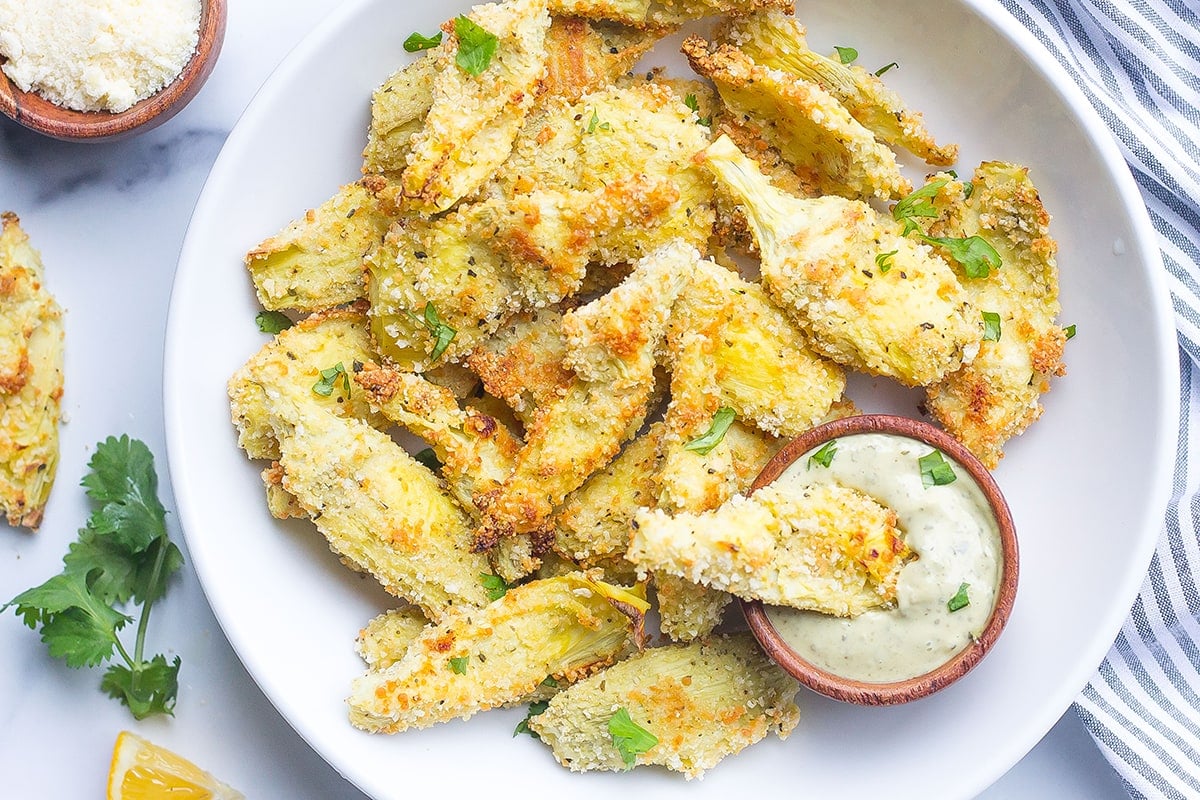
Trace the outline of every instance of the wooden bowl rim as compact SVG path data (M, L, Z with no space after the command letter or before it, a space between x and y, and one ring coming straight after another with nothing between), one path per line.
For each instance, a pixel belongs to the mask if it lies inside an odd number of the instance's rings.
M92 142L107 141L152 129L172 118L197 94L214 68L223 43L227 14L226 0L201 0L201 17L196 50L179 75L167 86L122 112L92 111L79 111L58 106L36 93L20 91L0 69L0 112L27 128L59 140Z
M901 435L924 442L952 458L974 478L994 512L1000 534L1002 565L996 600L987 624L977 639L941 666L924 674L900 681L868 682L844 677L823 669L806 660L787 644L771 622L761 601L739 600L750 629L766 653L800 682L821 694L838 700L863 705L891 705L909 702L929 695L960 679L978 664L996 642L1007 623L1015 600L1019 574L1019 548L1012 516L1008 504L990 472L965 446L945 432L929 424L911 418L885 414L866 414L839 419L818 426L792 440L766 464L752 485L750 494L774 481L802 455L832 439L861 434L882 433Z

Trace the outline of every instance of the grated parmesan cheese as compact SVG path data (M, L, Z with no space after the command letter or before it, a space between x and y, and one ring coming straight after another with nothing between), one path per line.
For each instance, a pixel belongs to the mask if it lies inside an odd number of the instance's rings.
M195 50L199 37L200 0L0 0L0 55L8 59L1 69L23 91L34 91L59 106L82 111L123 111L164 88L184 69Z

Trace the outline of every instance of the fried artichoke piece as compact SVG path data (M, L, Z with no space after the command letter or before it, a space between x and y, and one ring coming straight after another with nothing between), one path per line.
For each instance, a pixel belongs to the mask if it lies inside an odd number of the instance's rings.
M963 278L963 285L977 310L999 315L998 340L983 340L976 359L927 390L927 407L936 420L977 455L990 470L998 466L1005 442L1023 431L1043 414L1040 396L1050 389L1050 378L1066 373L1062 358L1066 335L1056 320L1059 313L1056 244L1049 232L1050 218L1025 167L1003 162L985 162L974 172L971 195L963 202L963 183L949 179L934 202L942 207L941 217L930 229L937 236L958 238L978 235L994 247L1004 265L983 278Z
M939 166L949 166L957 160L958 145L938 145L926 127L921 113L910 110L899 95L887 87L879 77L862 67L819 55L808 48L805 28L793 18L776 9L768 9L761 12L729 20L717 34L718 40L734 45L756 63L818 85L837 99L855 119L888 145L903 147L927 162Z
M391 609L375 617L360 631L355 643L355 651L366 663L370 670L382 670L399 661L412 643L427 626L429 622L420 610L411 607Z
M902 175L894 153L876 140L874 135L853 118L835 98L819 86L755 63L742 51L729 45L719 45L711 53L707 42L699 36L689 36L681 48L696 72L714 81L724 102L734 114L759 126L761 138L776 148L794 167L801 179L821 193L854 198L890 198L904 196L912 190L911 183Z
M793 5L792 0L550 0L551 13L614 21L636 27L649 27L678 25L688 21L721 14L740 15L747 14L763 8L778 8L790 11Z
M558 681L574 681L610 664L631 646L641 647L643 615L648 606L639 587L628 589L604 583L582 572L533 582L515 588L483 608L454 610L439 624L427 628L418 635L401 658L385 668L370 671L353 682L348 700L350 721L357 727L372 732L394 733L412 728L422 728L517 701L534 692L548 676Z
M261 450L276 447L281 486L307 514L335 552L349 567L372 574L386 590L419 606L432 619L440 619L452 605L483 605L488 600L477 575L490 569L485 557L470 552L472 526L465 512L442 490L437 477L370 423L365 391L356 391L349 376L355 356L363 351L366 339L362 316L353 312L336 312L309 318L278 335L233 376L229 386L235 424L239 425L240 441ZM344 367L336 373L331 370L336 362Z
M64 378L62 310L45 285L43 263L13 213L0 213L0 406L3 410L0 425L0 504L9 525L38 529L55 479L59 457L59 425Z
M574 17L554 16L546 36L547 75L544 85L544 96L557 96L573 102L585 93L610 83L631 70L636 62L651 49L660 38L671 32L670 28L641 30L616 23L588 20Z
M455 63L460 47L453 20L445 25L446 42L438 49L432 102L421 129L409 139L408 165L401 178L404 193L412 208L426 215L446 210L481 187L507 157L546 76L545 37L551 23L545 0L509 0L476 6L467 18L498 40L491 60L480 75L472 75Z
M748 633L691 643L648 649L562 691L551 699L545 711L531 718L528 726L549 746L559 763L574 771L604 770L621 771L636 765L660 765L694 778L774 731L784 739L798 723L800 713L794 701L799 684L760 651ZM619 750L610 727L615 714L623 708L632 722L657 739L644 753Z
M562 324L567 344L566 365L574 370L577 377L562 396L537 411L526 431L526 443L518 455L515 472L480 505L485 517L484 529L493 537L544 529L556 507L593 473L607 465L618 453L622 443L633 436L644 421L653 392L656 349L663 338L670 306L700 257L695 248L674 243L641 260L627 280L606 295L565 315Z
M566 345L562 332L562 312L557 306L515 315L490 338L482 342L466 356L465 363L481 378L488 393L505 401L521 421L527 425L531 422L535 411L561 396L571 384L574 376L564 365Z
M245 260L260 303L268 310L293 309L309 313L356 301L364 295L363 260L381 241L396 210L387 199L389 182L376 174L344 186L330 199L247 253Z
M721 137L705 153L705 163L744 206L762 257L762 285L808 334L814 350L850 368L891 377L911 386L933 384L974 357L983 334L982 322L951 267L925 245L902 235L902 225L862 202L835 197L803 199L790 196L772 186L752 162L727 139Z
M659 509L639 511L627 557L642 569L675 575L729 592L741 598L849 617L894 602L899 570L912 555L897 526L896 515L859 491L836 485L805 486L801 481L785 477L747 497L739 494L716 509L700 513L681 513L671 517Z
M430 51L394 73L372 94L370 122L362 169L364 175L379 174L397 182L406 168L411 139L423 126L425 117L433 103L433 88L438 66L437 51Z

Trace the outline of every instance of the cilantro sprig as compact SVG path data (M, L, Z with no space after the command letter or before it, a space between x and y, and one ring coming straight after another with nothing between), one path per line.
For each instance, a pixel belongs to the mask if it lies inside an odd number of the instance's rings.
M734 409L727 407L722 407L715 413L710 427L706 433L689 441L684 445L684 449L702 455L706 455L720 443L736 418L736 413Z
M540 740L540 735L529 726L530 721L533 717L537 716L546 710L549 704L549 700L541 700L530 703L526 715L518 724L514 729L513 735L514 737L521 734L527 734L532 737Z
M287 316L280 311L260 311L256 316L255 321L260 332L271 334L277 334L293 326L293 321Z
M810 456L807 462L807 469L812 469L814 465L818 465L822 467L829 468L837 451L837 439L832 439L824 444L822 447Z
M118 656L121 662L109 665L102 678L101 689L127 706L137 720L156 714L173 714L178 688L179 656L169 663L164 655L145 656L145 644L151 608L165 593L170 578L184 562L180 551L169 539L165 524L166 512L157 495L157 478L150 450L143 442L123 436L99 442L82 483L95 508L64 558L64 570L40 585L22 592L0 608L0 613L12 607L30 629L39 629L52 657L63 659L71 668L96 667ZM141 607L131 652L121 634L136 618L125 611L131 603Z
M425 327L434 339L434 346L430 354L430 360L435 361L440 358L457 335L456 329L442 321L435 307L431 301L427 301L421 316L410 311L411 316Z
M929 182L899 201L892 209L893 218L903 224L903 237L917 232L920 239L928 244L941 246L950 257L960 265L967 278L987 278L993 269L1001 269L1002 259L993 246L980 236L976 235L961 238L947 237L934 237L921 232L918 220L938 217L938 211L931 201L951 179L943 178Z
M697 114L697 123L706 127L712 127L712 116L704 117L700 117L699 113L701 109L699 101L697 97L694 93L688 93L685 97L685 106Z
M613 744L620 754L623 762L627 768L631 768L635 765L637 756L646 752L657 745L659 741L656 736L633 721L627 709L620 707L610 719L607 726L607 730L612 737Z
M454 29L458 42L455 62L458 67L472 76L479 76L488 68L498 47L499 41L498 37L480 26L468 17L460 15L454 18Z

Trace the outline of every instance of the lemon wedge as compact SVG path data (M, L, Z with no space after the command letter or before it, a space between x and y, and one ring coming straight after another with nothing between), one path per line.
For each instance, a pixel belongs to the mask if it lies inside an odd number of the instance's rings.
M107 800L207 800L244 800L244 795L221 782L186 759L139 736L128 731L121 731L116 740L108 779Z

